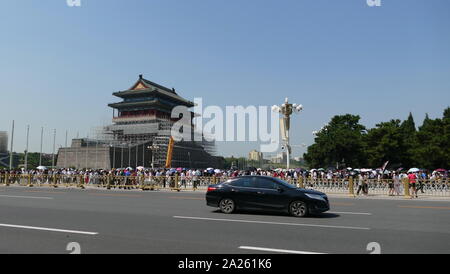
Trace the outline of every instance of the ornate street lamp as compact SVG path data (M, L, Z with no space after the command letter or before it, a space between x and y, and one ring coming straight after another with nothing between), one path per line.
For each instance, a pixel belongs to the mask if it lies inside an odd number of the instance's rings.
M280 119L280 128L282 136L283 141L284 141L287 153L287 169L291 168L290 167L290 160L291 148L289 144L289 139L290 121L290 117L294 112L297 113L304 109L302 105L294 104L292 104L288 102L288 98L286 98L284 103L280 106L276 105L272 106L272 111L281 113L284 117Z

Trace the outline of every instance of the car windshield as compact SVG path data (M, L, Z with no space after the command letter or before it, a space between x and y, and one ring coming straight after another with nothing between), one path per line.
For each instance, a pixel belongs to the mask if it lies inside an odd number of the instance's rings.
M285 181L275 177L271 179L275 180L278 183L285 187L293 189L297 188L296 185L291 184Z

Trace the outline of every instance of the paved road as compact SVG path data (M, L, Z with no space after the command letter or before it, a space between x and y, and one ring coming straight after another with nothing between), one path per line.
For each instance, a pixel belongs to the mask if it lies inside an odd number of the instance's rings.
M370 253L365 249L370 242L380 243L382 253L450 253L450 202L410 200L399 200L331 198L332 212L317 216L305 218L295 218L283 215L242 212L230 215L221 214L213 208L205 206L204 193L194 192L179 193L163 191L147 192L36 188L0 187L0 253L71 253L65 249L69 242L80 243L82 253L181 253L186 254L223 253L232 254L247 253L256 254L297 252L302 253Z

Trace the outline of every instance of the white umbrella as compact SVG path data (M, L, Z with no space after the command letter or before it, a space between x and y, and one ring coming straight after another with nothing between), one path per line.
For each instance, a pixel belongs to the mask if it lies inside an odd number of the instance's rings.
M139 166L135 169L139 170L143 170L145 168L143 166Z
M221 173L221 170L219 169L215 169L214 172L217 173Z
M133 168L131 167L127 167L128 170L133 170Z
M48 168L44 166L39 166L35 169L41 170L45 170Z
M214 168L210 167L205 170L214 170Z
M408 171L408 173L413 173L421 171L417 168L410 168Z

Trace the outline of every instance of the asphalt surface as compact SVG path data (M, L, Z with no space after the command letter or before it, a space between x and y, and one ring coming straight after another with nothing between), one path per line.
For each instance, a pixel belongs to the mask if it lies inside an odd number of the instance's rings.
M70 253L67 244L74 242L79 244L81 253L149 253L214 254L218 253L235 254L300 253L371 253L366 249L369 243L376 242L380 247L381 253L450 253L450 202L397 199L393 200L356 198L342 198L330 197L331 209L329 213L305 218L296 218L280 214L241 212L229 215L221 214L214 208L205 206L204 192L134 191L99 190L95 189L84 190L61 188L0 187L0 253Z

